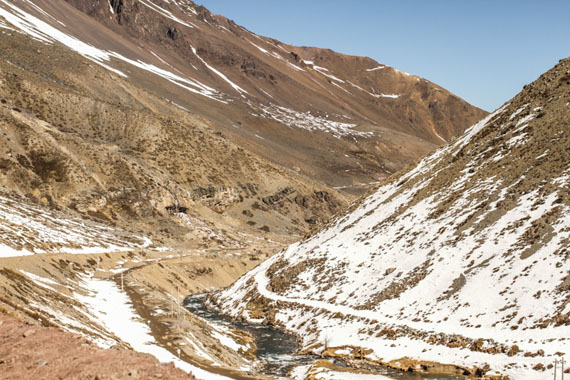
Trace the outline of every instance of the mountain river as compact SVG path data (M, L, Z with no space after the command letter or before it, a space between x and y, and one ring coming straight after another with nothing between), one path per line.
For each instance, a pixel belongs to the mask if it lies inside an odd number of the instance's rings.
M293 367L306 364L323 358L313 355L298 355L298 343L295 335L283 331L269 326L252 324L242 321L237 321L208 309L203 302L206 294L200 294L187 297L184 302L184 307L192 313L209 321L234 327L240 330L247 331L253 336L257 349L256 356L265 364L262 369L263 373L281 378L287 378L287 374ZM398 380L420 380L424 379L435 380L466 380L466 377L443 375L426 375L399 371L385 368L381 375ZM332 361L339 366L344 365L339 361Z

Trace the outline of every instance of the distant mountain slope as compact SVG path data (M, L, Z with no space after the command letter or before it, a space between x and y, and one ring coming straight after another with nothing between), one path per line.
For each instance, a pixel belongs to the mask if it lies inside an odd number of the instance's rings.
M427 80L407 74L364 57L353 57L322 49L290 46L269 38L256 35L222 16L215 15L188 0L98 0L14 1L1 0L0 15L7 21L7 27L23 31L46 42L58 41L153 93L207 119L213 128L224 133L234 142L280 165L354 194L360 194L376 182L459 134L469 125L484 116L485 112L474 107Z
M342 352L351 357L357 355L403 368L420 369L438 368L453 372L503 374L512 379L547 379L552 375L544 370L559 356L570 353L570 183L570 59L565 59L488 117L471 127L461 138L429 155L414 166L393 177L360 203L354 205L351 212L330 222L322 231L278 254L249 273L216 299L223 311L233 315L277 324L302 335L304 349L331 354L346 346L354 348ZM438 367L428 362L448 363L454 366Z
M185 243L186 247L233 248L244 247L255 241L293 241L347 205L344 196L333 189L275 165L229 141L227 137L213 130L202 117L192 114L70 51L64 46L47 44L8 30L0 40L0 192L13 193L42 205L44 209L54 209L63 214L85 217L132 232L134 236L148 236L158 245ZM10 243L13 239L0 235L0 242L19 250L27 248L23 245ZM58 245L51 245L52 252L58 252Z

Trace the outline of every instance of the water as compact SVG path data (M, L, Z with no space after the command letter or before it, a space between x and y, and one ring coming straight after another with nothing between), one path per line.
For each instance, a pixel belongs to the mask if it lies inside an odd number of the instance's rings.
M246 322L234 320L226 316L207 309L204 303L206 294L188 296L184 302L185 308L194 314L209 321L234 327L240 330L247 331L253 336L257 349L256 356L265 363L261 371L266 374L285 378L293 367L313 362L322 358L315 355L301 355L297 354L299 347L296 336L272 327L252 324ZM466 380L466 377L443 375L423 375L415 373L402 372L386 368L380 374L397 380L419 380L423 379L436 380ZM343 366L342 362L333 361L335 365Z
M265 363L263 372L267 374L282 377L286 376L291 368L297 365L309 363L320 358L312 355L299 355L296 353L298 349L298 344L296 336L285 332L281 330L267 326L250 324L246 322L236 321L226 316L210 311L205 307L204 302L205 294L186 297L184 304L185 308L194 314L213 322L226 325L230 325L240 330L249 332L254 338L257 349L256 356Z

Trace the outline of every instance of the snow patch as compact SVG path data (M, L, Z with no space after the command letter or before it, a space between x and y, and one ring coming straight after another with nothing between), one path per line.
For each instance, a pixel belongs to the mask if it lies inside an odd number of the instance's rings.
M243 93L247 94L249 93L231 81L222 73L213 67L209 65L206 61L199 56L195 48L191 46L192 51L199 60L210 70L225 81L238 92L242 95L243 98Z
M372 136L372 132L362 132L354 130L357 124L346 123L335 121L322 117L312 115L310 111L303 113L284 107L273 104L268 105L256 104L249 102L249 106L253 109L258 112L260 117L277 121L291 128L299 128L311 131L321 131L329 133L338 138L345 136L351 136L368 137Z
M386 68L385 67L384 65L380 65L380 66L373 68L365 70L369 72L370 72L382 69Z
M165 349L157 345L149 327L137 316L127 295L121 291L114 282L85 276L83 280L84 287L88 290L88 294L84 295L77 293L73 295L87 307L92 318L120 339L130 345L136 351L153 355L162 363L173 363L177 367L187 372L193 373L197 378L207 380L220 380L229 378L205 371L181 360Z

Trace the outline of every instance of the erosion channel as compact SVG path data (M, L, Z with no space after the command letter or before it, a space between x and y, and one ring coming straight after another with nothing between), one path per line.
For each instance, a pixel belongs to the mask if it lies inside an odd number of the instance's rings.
M235 327L240 330L247 331L253 336L257 348L256 355L258 359L265 363L261 369L262 373L286 379L290 370L296 366L323 359L315 355L301 355L297 354L299 348L296 336L281 330L268 326L252 324L242 321L235 320L207 308L204 302L207 294L199 294L186 297L184 304L185 308L195 315L209 321ZM431 375L403 372L388 368L384 368L381 374L387 377L400 380L418 380L422 379L439 380L466 380L466 377L445 375ZM334 365L344 366L343 361L333 360Z

